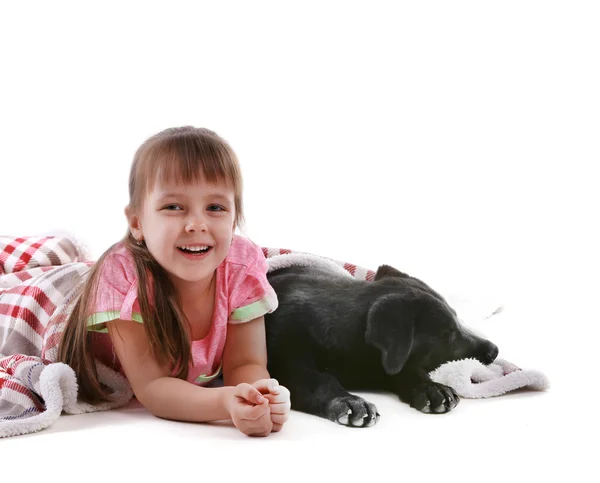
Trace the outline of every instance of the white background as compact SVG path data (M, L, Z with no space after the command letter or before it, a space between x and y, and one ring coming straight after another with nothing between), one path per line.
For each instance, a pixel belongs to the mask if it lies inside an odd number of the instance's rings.
M189 124L211 128L228 140L239 156L245 178L246 234L261 245L313 252L372 268L386 262L430 282L437 289L475 299L490 298L523 311L518 326L532 337L524 340L521 331L501 334L516 347L557 342L536 361L562 360L586 354L582 345L596 340L598 317L598 175L600 114L600 15L595 2L518 1L426 2L61 2L0 3L0 234L23 235L66 229L85 240L96 257L124 234L128 170L135 149L149 136L167 127ZM585 395L577 404L598 406Z

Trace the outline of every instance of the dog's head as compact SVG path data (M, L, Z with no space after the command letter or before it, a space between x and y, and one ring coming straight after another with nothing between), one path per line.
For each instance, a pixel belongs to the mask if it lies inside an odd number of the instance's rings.
M423 282L384 264L378 270L374 279L373 289L378 291L379 297L369 310L367 321L366 342L382 351L382 360L385 371L390 374L398 373L406 364L427 371L434 370L445 362L467 358L474 358L485 364L493 362L498 354L497 346L467 329L458 319L456 313L440 295Z

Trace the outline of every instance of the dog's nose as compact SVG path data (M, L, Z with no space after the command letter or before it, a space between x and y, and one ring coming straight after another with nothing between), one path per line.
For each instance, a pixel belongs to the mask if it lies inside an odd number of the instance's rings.
M497 358L499 351L498 347L492 343L490 347L487 351L485 355L486 363L489 364L493 362Z

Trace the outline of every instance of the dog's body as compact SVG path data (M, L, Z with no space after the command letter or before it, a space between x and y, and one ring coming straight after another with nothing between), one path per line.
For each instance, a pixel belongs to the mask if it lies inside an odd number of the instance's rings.
M292 408L351 426L372 426L379 416L374 405L346 390L384 390L393 392L410 405L423 412L447 412L455 407L460 399L451 388L433 382L427 374L447 361L473 357L488 365L497 357L498 349L494 344L473 334L460 325L454 312L439 294L422 282L383 264L372 282L357 280L318 266L281 268L272 272L267 276L279 299L279 309L265 317L270 375L292 391Z

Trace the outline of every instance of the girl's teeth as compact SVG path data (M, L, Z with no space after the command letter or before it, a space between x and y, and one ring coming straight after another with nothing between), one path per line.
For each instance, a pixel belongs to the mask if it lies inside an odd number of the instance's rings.
M182 246L178 248L181 248L190 251L197 252L201 251L205 251L210 247L206 246Z

